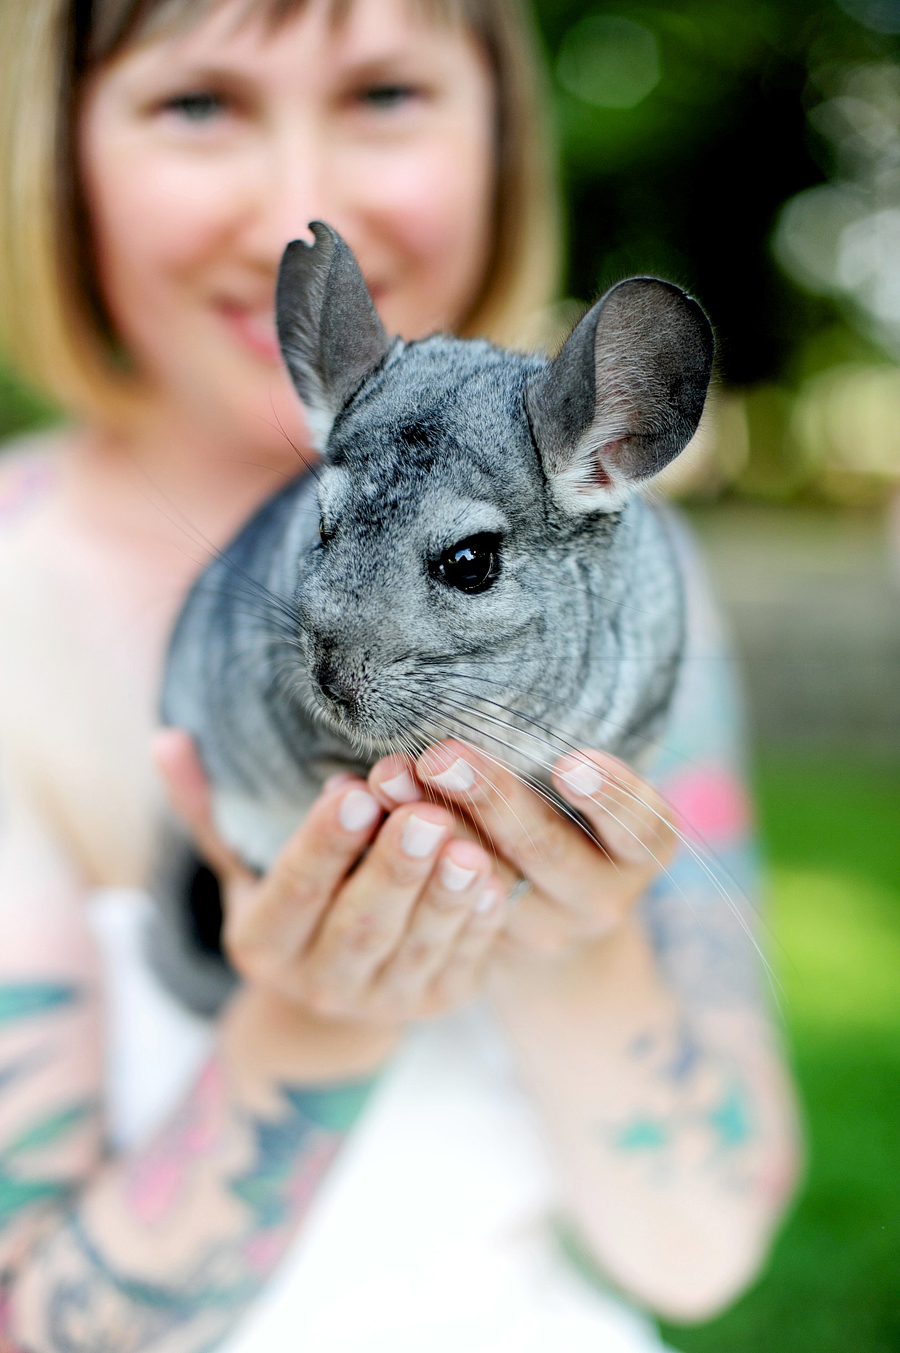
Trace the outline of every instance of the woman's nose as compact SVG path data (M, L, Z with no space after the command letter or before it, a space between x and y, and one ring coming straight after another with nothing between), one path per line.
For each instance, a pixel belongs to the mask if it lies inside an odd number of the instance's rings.
M308 228L310 220L323 219L335 224L335 204L330 201L329 183L321 137L295 129L291 134L284 134L267 147L265 171L259 177L258 197L253 221L248 223L247 244L259 261L277 267L287 242L297 238L313 240Z

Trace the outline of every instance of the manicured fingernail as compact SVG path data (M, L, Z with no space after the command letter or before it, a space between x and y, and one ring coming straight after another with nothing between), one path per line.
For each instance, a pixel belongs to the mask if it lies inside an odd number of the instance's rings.
M421 798L420 791L408 771L404 770L400 774L388 780L382 782L380 789L397 804L416 801Z
M503 894L498 888L489 886L475 904L473 909L477 913L484 915L495 909L502 900Z
M577 795L584 797L588 797L596 793L604 783L603 776L593 765L585 762L579 762L563 773L561 778L570 789Z
M464 759L458 758L444 771L431 777L432 783L450 791L464 791L469 789L475 784L475 774L471 766Z
M442 824L431 822L412 815L407 820L403 829L401 844L403 852L408 856L414 858L423 858L432 853L441 839L446 835L446 827Z
M477 869L467 869L457 864L451 859L446 856L441 860L439 873L442 885L450 892L462 892L470 885L477 875Z
M347 793L342 800L338 812L340 824L345 830L356 832L370 826L380 815L381 809L375 798L364 790L355 788Z

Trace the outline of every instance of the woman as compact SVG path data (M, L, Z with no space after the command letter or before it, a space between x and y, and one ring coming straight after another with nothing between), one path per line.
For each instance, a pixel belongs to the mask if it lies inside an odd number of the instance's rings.
M224 884L226 951L244 980L225 1012L196 1037L208 1057L176 1109L136 1051L113 1058L112 1126L126 1147L108 1160L101 1149L102 1023L114 1049L155 1011L173 1060L194 1034L150 989L153 982L133 944L137 896L91 910L95 890L145 887L163 808L147 751L165 635L191 577L258 503L312 458L301 412L278 363L271 318L274 275L284 244L316 216L332 223L353 246L388 328L413 339L440 326L510 340L551 293L555 270L553 212L525 31L514 4L212 0L5 0L1 41L4 98L3 306L11 357L74 414L70 428L9 452L0 471L0 934L0 1247L3 1348L192 1350L217 1346L270 1278L314 1195L320 1250L287 1267L307 1305L338 1279L333 1314L312 1326L296 1301L290 1319L300 1347L379 1348L378 1293L359 1285L409 1198L337 1199L326 1167L405 1028L486 990L563 1167L572 1223L604 1274L640 1302L676 1318L700 1318L725 1303L754 1273L790 1186L794 1161L791 1098L733 914L687 851L665 872L673 838L652 788L599 751L557 765L557 787L594 825L605 853L509 778L453 743L431 749L415 767L389 757L363 781L330 783L266 879L250 877L215 837L201 771L181 734L161 735L156 755L173 797ZM740 795L727 773L732 721L717 664L690 661L662 774L694 808L710 800L710 767L721 842L739 857ZM428 1058L444 1037L439 1024L406 1054L350 1144L344 1176L372 1184L382 1167L371 1134L397 1142L398 1120L427 1100ZM342 1279L364 1304L362 1332L333 1335ZM474 794L494 850L474 844L451 806ZM455 1283L477 1283L436 1248L432 1309ZM527 1307L520 1264L506 1306L482 1306L479 1331ZM410 1347L478 1348L473 1326L439 1343L424 1314ZM652 1334L626 1320L606 1347L651 1347ZM692 583L695 652L709 641L700 581ZM577 1346L558 1304L542 1347ZM330 1217L343 1217L331 1267L320 1262ZM131 1077L145 1097L140 1112L123 1109L121 1083ZM340 1271L358 1234L369 1238L354 1277ZM437 1154L417 1177L425 1194L443 1167ZM591 1339L601 1327L577 1299ZM434 783L448 808L425 797Z

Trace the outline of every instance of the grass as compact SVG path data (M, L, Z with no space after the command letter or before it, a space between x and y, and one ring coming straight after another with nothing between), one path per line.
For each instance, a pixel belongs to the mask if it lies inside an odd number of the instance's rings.
M725 1315L700 1327L665 1327L668 1342L684 1353L900 1353L900 767L769 757L757 767L757 792L772 874L770 916L773 934L772 957L784 990L783 1003L795 1070L806 1112L809 1161L805 1186L759 1282Z

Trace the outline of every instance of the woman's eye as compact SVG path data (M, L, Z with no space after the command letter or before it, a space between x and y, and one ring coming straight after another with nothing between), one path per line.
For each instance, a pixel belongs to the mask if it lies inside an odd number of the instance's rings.
M225 111L226 101L222 96L208 91L193 91L167 99L164 106L167 111L175 112L188 121L195 123L203 123L211 121Z
M467 593L479 593L488 589L500 575L500 536L494 533L480 533L459 542L444 552L430 566L431 576L441 583Z
M386 84L370 86L360 92L359 97L360 102L375 109L385 111L394 109L415 98L417 91L413 86L400 84Z

